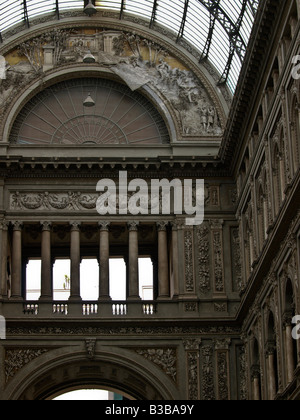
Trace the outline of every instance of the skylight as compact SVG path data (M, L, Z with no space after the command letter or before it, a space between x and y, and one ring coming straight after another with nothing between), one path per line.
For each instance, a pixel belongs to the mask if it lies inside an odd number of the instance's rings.
M92 0L99 10L111 10L116 12L121 20L129 15L135 15L149 22L149 27L155 30L158 25L163 26L174 32L179 43L183 40L188 42L198 50L202 60L208 59L220 74L220 82L226 83L233 93L236 87L258 7L260 0L130 0ZM50 13L56 13L58 17L66 10L74 9L83 10L84 4L83 0L0 0L1 15L0 20L0 35L11 27L20 22L25 22L29 28L32 19L43 14Z

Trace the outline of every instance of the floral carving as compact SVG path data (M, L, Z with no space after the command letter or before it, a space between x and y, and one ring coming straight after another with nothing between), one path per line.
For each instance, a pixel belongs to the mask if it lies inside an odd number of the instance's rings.
M18 192L11 194L10 203L11 210L62 210L91 210L96 209L96 203L99 196L96 194L81 194L80 192L58 193L51 193L47 192L43 193L23 193Z
M6 383L10 379L15 376L18 371L33 360L40 356L44 353L48 351L48 349L39 349L34 348L30 349L10 349L6 350L5 369Z
M207 294L211 290L210 279L209 251L209 231L206 226L202 226L197 228L198 252L199 252L198 257L198 263L199 289L202 294Z
M194 282L194 274L193 241L193 231L189 230L186 230L184 234L185 250L185 288L187 293L192 293L195 291Z
M202 348L202 358L203 362L202 369L203 396L203 400L210 400L208 401L216 400L215 390L214 385L214 381L213 356L213 350L212 346L208 345Z
M135 350L137 354L141 355L146 359L157 365L162 370L175 382L177 381L177 353L176 349L172 348L159 348L145 349L141 348Z

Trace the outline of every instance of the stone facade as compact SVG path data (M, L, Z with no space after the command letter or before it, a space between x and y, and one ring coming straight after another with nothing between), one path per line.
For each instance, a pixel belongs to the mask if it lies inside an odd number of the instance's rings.
M300 87L292 72L292 58L300 53L299 1L263 2L260 12L261 22L273 19L272 27L262 24L264 33L256 28L248 51L249 59L233 102L225 87L216 87L214 69L207 70L209 63L197 65L193 55L164 35L146 29L140 24L103 16L100 24L77 15L56 21L38 22L29 29L5 38L0 50L7 62L7 78L0 83L0 313L7 321L7 338L0 342L0 399L17 400L50 399L60 392L89 384L121 392L128 398L162 400L220 400L299 399L300 342L292 339L293 317L300 314L299 289L300 256L299 171L300 147ZM82 139L66 144L66 132L82 126L95 127L76 111L73 118L62 118L61 141L24 141L26 124L48 133L54 120L42 118L38 107L41 96L55 98L61 83L78 85L88 79L122 86L122 93L133 91L131 99L144 106L149 119L158 114L161 137L148 144L108 141L85 144ZM149 186L152 179L205 179L205 220L201 226L185 226L185 216L172 211L168 216L119 214L101 217L96 210L98 181L106 177L118 183L120 171L127 171L129 180L144 179ZM98 300L86 302L81 300L79 267L82 257L98 258L100 286ZM127 269L127 301L115 302L110 299L108 261L113 256L123 256ZM53 302L52 268L55 260L64 257L71 258L70 301ZM148 255L153 263L154 301L141 301L139 297L138 258ZM39 301L26 301L26 266L30 257L42 260L41 296ZM256 55L255 46L264 45L265 53L261 61ZM83 63L88 48L96 60L92 63ZM121 99L110 112L109 123L116 123L112 116ZM142 128L137 121L127 121L135 124L136 131ZM52 116L60 114L48 105ZM117 202L119 213L123 203Z

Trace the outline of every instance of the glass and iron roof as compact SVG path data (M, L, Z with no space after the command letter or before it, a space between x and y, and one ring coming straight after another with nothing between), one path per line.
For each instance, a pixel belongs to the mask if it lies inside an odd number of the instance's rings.
M99 10L111 10L117 12L120 19L126 18L126 15L135 15L148 21L149 27L155 30L159 24L176 33L177 42L186 41L199 51L202 60L208 59L220 74L220 81L226 83L233 93L236 87L257 11L260 0L114 0L110 1L86 0L0 0L0 42L4 33L15 25L23 22L29 27L33 19L41 15L52 13L59 19L64 11L77 10L83 10L89 1Z

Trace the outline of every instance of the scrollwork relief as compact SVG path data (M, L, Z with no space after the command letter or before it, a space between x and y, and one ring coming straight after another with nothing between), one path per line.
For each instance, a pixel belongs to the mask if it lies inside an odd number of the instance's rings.
M35 348L30 349L6 349L5 366L5 370L6 382L7 382L16 375L18 371L33 360L37 358L50 350L42 348L41 349Z
M161 370L175 382L177 382L177 352L175 348L156 348L148 349L140 348L135 350L136 353L160 367Z
M195 289L194 280L194 251L193 246L194 248L193 235L193 231L187 229L184 233L185 253L185 289L187 293L194 293Z
M205 294L209 293L211 289L210 278L209 250L209 230L207 226L203 224L203 225L197 228L198 253L198 267L199 287L201 294Z

